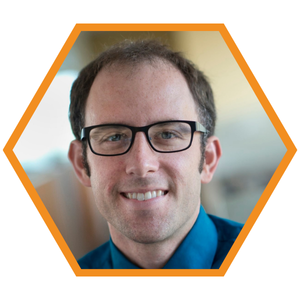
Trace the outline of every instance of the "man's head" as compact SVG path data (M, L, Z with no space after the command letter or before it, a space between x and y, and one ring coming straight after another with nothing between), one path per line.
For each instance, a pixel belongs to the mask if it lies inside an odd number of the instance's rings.
M83 184L92 188L98 209L107 220L111 230L139 243L151 243L164 240L182 232L191 227L199 212L200 200L201 182L209 182L217 165L221 152L218 139L213 136L215 121L215 108L211 89L202 73L180 55L153 41L128 42L114 47L103 53L93 62L83 69L73 85L71 93L70 120L76 139L70 146L69 156L78 177ZM153 150L143 132L136 133L135 140L128 153L117 156L100 156L92 153L86 142L80 142L80 132L83 127L108 124L119 124L137 127L147 126L159 122L172 120L199 121L208 131L208 136L196 131L191 145L186 151L171 153L161 153ZM136 200L138 193L142 197L153 197L152 199L143 201Z

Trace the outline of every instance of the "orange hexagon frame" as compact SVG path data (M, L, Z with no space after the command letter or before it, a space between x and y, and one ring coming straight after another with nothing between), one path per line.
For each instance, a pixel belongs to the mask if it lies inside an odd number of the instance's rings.
M4 151L7 157L31 198L42 217L76 275L79 276L224 276L229 267L258 217L293 157L297 150L289 136L262 90L226 28L223 24L77 24L74 28L47 74L35 95L6 145ZM224 40L267 114L284 144L287 150L279 165L265 189L235 242L219 269L215 270L149 270L145 269L139 270L82 270L79 266L75 258L39 196L13 151L16 144L43 97L80 33L82 31L219 31Z

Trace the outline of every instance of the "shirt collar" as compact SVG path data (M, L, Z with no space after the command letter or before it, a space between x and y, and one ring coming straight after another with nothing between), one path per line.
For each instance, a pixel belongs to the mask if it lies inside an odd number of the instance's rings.
M201 205L200 212L194 225L186 237L169 260L164 267L164 269L209 269L211 268L217 247L217 232L215 226L206 213L203 207ZM110 238L110 245L113 267L115 269L139 269L139 267L135 265L126 258L114 244Z

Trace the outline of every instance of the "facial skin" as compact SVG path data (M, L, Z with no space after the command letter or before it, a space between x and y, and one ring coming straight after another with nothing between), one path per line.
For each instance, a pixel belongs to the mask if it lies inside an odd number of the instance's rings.
M201 182L209 182L215 169L221 152L218 141L215 137L209 138L207 148L207 160L200 175L199 166L201 153L200 148L200 133L196 131L191 147L185 151L169 154L155 152L148 143L143 132L138 132L131 150L123 155L110 157L96 156L87 148L87 158L91 173L90 178L86 175L82 162L82 153L81 142L75 141L71 144L69 156L78 177L83 184L92 188L96 203L100 212L108 222L112 238L116 245L122 247L122 243L132 242L145 245L165 243L169 241L175 241L178 245L192 227L199 213L200 201ZM183 120L200 121L196 112L196 105L183 76L177 69L166 63L158 62L153 65L146 63L141 64L134 68L121 66L105 68L99 72L93 84L86 104L85 119L85 126L112 123L124 124L134 126L145 126L156 122L168 120ZM160 190L167 194L145 201L140 201L126 198L126 193L143 193Z

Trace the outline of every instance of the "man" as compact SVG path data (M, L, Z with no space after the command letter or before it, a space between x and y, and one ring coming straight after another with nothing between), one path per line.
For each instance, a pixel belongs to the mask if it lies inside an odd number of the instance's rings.
M210 182L216 169L221 153L220 141L213 135L216 116L212 91L204 75L190 62L177 53L155 41L138 41L121 43L107 50L81 71L71 90L70 119L76 140L71 143L69 151L69 158L81 183L92 188L97 207L108 223L111 240L79 260L80 268L107 269L157 268L194 269L219 268L243 226L237 223L206 215L200 200L201 184Z

